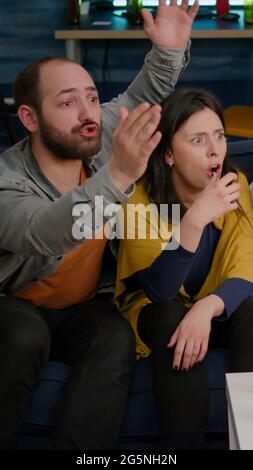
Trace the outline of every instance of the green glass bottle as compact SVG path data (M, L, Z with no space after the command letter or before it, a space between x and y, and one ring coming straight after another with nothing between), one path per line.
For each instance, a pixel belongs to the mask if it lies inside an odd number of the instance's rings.
M252 24L253 22L253 0L244 0L244 22L248 24Z
M127 15L129 23L135 25L141 24L143 23L143 19L141 13L141 9L143 8L142 1L143 0L130 0L128 1L127 10Z
M80 12L81 0L67 0L67 15L68 23L73 24L78 24L80 21Z

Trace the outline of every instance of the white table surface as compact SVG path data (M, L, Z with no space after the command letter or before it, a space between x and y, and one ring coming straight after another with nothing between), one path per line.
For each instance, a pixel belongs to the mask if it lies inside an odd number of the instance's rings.
M226 389L228 404L229 426L229 432L230 450L253 450L253 373L230 373L226 375Z

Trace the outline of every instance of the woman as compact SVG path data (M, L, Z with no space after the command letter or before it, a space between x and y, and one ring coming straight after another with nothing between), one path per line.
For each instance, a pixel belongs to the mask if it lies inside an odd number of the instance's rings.
M206 424L208 409L208 390L207 379L203 360L209 346L227 346L230 350L230 370L236 372L253 371L253 218L250 194L247 181L243 174L230 168L226 156L227 146L224 134L224 120L221 108L215 97L208 92L196 90L179 90L163 102L161 122L159 128L162 133L161 141L151 156L147 170L125 210L125 236L120 245L115 299L119 309L130 320L136 335L138 355L144 357L153 351L154 381L164 446L172 448L201 448L203 443L203 429ZM169 245L170 235L164 238L164 215L164 207L167 203L170 229L172 222L172 206L175 202L181 205L180 240ZM133 227L135 220L128 212L129 204L144 204L139 214L139 227ZM155 229L154 205L159 216L158 237L154 237ZM145 227L145 236L137 237L140 226ZM151 204L151 211L145 210ZM134 231L134 236L126 237ZM172 239L178 236L174 233Z

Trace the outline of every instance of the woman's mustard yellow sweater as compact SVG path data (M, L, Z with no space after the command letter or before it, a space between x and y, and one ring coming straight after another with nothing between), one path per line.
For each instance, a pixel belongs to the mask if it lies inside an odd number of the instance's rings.
M150 202L141 182L137 187L135 193L124 207L124 218L122 218L124 237L121 241L119 250L117 276L115 292L115 302L119 310L130 322L135 332L137 344L137 355L144 357L149 356L150 350L141 340L137 332L137 321L140 310L147 304L151 302L142 290L129 293L125 284L125 280L138 271L150 266L158 256L171 238L168 225L160 224L157 238L153 238L158 213L155 205L151 205L151 212L145 211ZM241 186L241 193L239 201L240 209L228 213L213 222L216 228L220 230L221 234L215 251L210 270L198 294L194 296L193 303L205 297L224 283L229 278L239 278L253 282L253 211L248 183L244 175L240 172L238 179ZM177 298L187 306L191 307L190 297L181 285ZM143 204L139 208L139 224L134 224L133 211L136 204Z

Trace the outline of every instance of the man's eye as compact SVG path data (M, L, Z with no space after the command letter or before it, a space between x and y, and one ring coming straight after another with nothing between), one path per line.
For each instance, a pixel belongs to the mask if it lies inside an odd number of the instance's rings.
M69 100L65 100L67 101L64 101L63 105L66 107L67 107L71 106L72 102Z
M92 103L97 103L98 101L98 97L96 96L92 96L88 97L88 100Z

